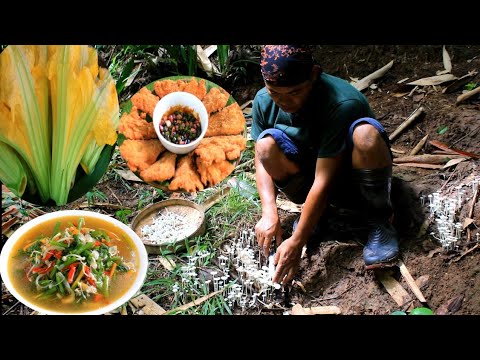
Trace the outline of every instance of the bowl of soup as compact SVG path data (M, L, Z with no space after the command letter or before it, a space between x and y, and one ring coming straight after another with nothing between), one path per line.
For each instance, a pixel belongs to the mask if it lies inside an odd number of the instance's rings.
M109 216L90 211L76 210L63 210L42 215L28 222L15 231L2 248L0 256L0 273L7 289L14 297L25 305L43 314L85 314L90 315L107 313L114 310L128 301L141 289L146 276L148 265L148 256L143 242L133 230L121 222Z
M186 92L173 92L162 97L155 107L153 114L153 122L154 128L161 143L167 150L176 154L186 154L194 150L199 144L207 132L208 124L208 114L205 105L196 96Z

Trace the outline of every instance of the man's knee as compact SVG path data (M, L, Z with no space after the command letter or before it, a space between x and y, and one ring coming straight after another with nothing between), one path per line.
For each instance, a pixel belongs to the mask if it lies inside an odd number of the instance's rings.
M376 152L382 149L388 149L388 147L378 130L372 125L367 123L368 124L361 124L355 127L352 138L353 142L354 149L361 152Z
M256 142L255 149L256 152L259 160L263 163L267 161L271 161L275 152L278 152L278 147L275 140L272 136L268 135L261 139Z

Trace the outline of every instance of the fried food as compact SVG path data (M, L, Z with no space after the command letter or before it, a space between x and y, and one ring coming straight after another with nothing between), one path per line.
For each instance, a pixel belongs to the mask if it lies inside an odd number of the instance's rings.
M183 156L178 162L174 177L170 184L168 188L169 190L174 191L181 189L186 191L193 192L205 189L201 181L194 162L193 158L193 154L188 154L190 155Z
M130 113L125 113L122 115L118 129L118 132L124 135L128 139L137 140L141 140L156 139L157 137L153 124L153 122L148 122L141 117L138 113L137 107L133 106Z
M126 139L119 148L121 154L127 163L128 166L133 172L138 171L142 171L154 164L158 157L165 149L158 139L148 140L134 140Z
M157 95L160 99L161 98L170 93L179 91L183 91L183 90L186 85L185 81L180 80L176 81L172 80L165 80L161 81L158 81L154 83L154 91Z
M219 136L204 138L194 152L197 156L196 161L197 168L202 182L206 187L209 183L211 187L221 181L232 172L235 166L227 160L233 160L239 158L242 150L246 149L246 139L241 135L235 135L233 136Z
M197 157L196 162L201 181L206 187L209 183L211 187L215 185L227 177L233 170L235 165L226 160L214 161L211 165L207 165L200 157Z
M229 94L222 89L213 87L206 95L202 101L207 109L208 115L215 112L225 107L227 103L229 98Z
M209 121L208 128L205 137L209 137L221 135L233 135L240 134L244 129L246 120L241 109L239 105L235 102L216 113L210 116Z
M224 150L221 147L214 144L209 146L204 146L203 147L201 143L194 151L194 152L201 160L207 166L212 164L213 162L225 160L226 158Z
M130 169L135 172L147 183L170 181L168 191L177 191L194 192L202 190L208 186L214 186L223 180L233 171L235 166L232 161L240 158L241 153L246 147L246 140L242 133L245 128L245 118L242 111L237 103L226 106L231 94L219 87L213 87L207 94L207 81L191 77L190 80L162 80L154 83L154 90L150 91L145 87L132 97L132 110L122 115L118 131L126 137L120 148L120 152ZM209 124L205 137L196 149L185 155L177 155L166 150L158 139L152 122L146 121L153 117L153 111L160 98L177 91L184 91L192 94L203 102L210 117Z
M194 95L201 100L205 97L207 90L206 92L206 87L205 80L200 80L200 82L196 82L198 81L193 77L192 78L186 85L182 91L190 93Z
M152 94L151 91L144 87L140 91L133 95L131 99L133 106L137 107L139 110L144 112L153 117L153 112L155 107L159 100L158 96Z
M212 162L225 159L229 160L233 160L239 158L241 153L246 147L246 140L244 136L240 135L231 135L227 136L218 136L206 138L202 139L199 145L195 150L195 153L200 157L201 157L208 163L208 158L214 158ZM219 153L218 148L220 148L224 153L225 157L223 159L217 154Z
M165 181L172 178L175 173L175 169L176 159L177 155L166 150L157 161L152 165L146 169L140 172L140 175L143 180L147 182L160 181L158 182Z

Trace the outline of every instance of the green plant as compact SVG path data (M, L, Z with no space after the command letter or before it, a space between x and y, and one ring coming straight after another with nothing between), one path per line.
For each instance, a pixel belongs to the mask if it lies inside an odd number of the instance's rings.
M137 204L137 210L139 210L144 207L146 203L149 203L153 201L153 195L150 190L144 189L140 191L141 192L139 200Z
M442 126L437 129L437 133L440 135L442 135L448 131L448 126Z
M468 91L470 91L476 88L478 84L476 83L471 82L465 85L465 89Z
M129 224L127 217L132 214L132 210L130 209L123 209L116 211L116 213L115 213L118 219L125 224Z
M101 191L96 188L91 189L93 190L87 192L85 195L88 205L90 206L94 205L97 200L100 201L107 201L108 199L107 195Z
M185 75L192 76L196 75L197 65L197 56L196 45L161 45L159 51L163 55L159 60L165 63L174 65L176 69L175 72L176 75Z
M226 73L229 67L229 59L230 45L217 45L218 63L219 67L218 65L220 71L222 75Z

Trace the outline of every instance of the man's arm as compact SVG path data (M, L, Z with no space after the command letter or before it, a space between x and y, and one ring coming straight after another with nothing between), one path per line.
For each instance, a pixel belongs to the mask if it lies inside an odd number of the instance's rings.
M277 265L276 272L273 278L273 282L279 283L286 276L284 283L290 282L298 270L302 248L306 244L315 225L323 214L327 204L328 194L333 184L334 179L340 168L341 164L341 154L334 158L317 158L315 179L306 199L298 224L295 231L290 238L286 239L277 250L274 261Z

